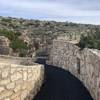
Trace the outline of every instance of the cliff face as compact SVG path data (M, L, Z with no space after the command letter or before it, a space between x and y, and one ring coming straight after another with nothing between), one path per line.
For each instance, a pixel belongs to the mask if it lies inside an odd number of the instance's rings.
M71 42L64 41L60 40L54 40L53 43L51 51L49 58L49 63L52 65L54 65L65 69L69 71L75 76L81 80L90 92L92 96L94 99L95 100L99 100L100 98L100 91L99 93L100 87L99 88L100 82L100 55L99 53L100 51L96 50L87 49L85 48L84 50L80 50L80 48L75 45Z
M5 59L0 58L0 100L32 100L39 90L43 82L44 76L44 69L43 65L34 64L30 65L21 65L20 63L21 59L20 57L18 61L18 59L9 57L6 58L6 55L5 58ZM11 58L12 60L12 61L11 63ZM15 60L12 59L16 59L16 60ZM16 61L17 61L17 65L16 62ZM6 63L5 61L6 59Z
M11 50L12 51L10 47L9 48L10 41L8 40L9 39L3 36L0 36L0 54L7 55L11 54Z

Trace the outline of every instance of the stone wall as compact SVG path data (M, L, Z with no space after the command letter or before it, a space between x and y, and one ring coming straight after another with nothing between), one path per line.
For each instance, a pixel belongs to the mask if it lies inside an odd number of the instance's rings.
M86 49L80 50L80 48L73 44L73 43L62 40L54 40L53 43L51 51L49 58L49 61L47 63L63 68L70 71L72 74L81 80L90 92L92 96L94 99L95 100L100 100L100 51L96 50L93 50L85 48Z
M0 55L0 62L6 63L17 64L25 64L23 65L28 64L30 64L28 63L33 64L34 60L35 62L34 58L26 57L17 57L6 55Z
M0 62L0 100L32 100L32 99L36 94L39 90L42 84L44 77L44 69L43 65L40 65L36 64L28 66L15 64L7 63Z

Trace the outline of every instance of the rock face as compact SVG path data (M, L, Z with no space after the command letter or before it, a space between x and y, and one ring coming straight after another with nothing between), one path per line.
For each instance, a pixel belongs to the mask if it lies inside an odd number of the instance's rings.
M28 35L28 30L24 30L19 38L25 42L25 43L30 44L31 44L31 39L28 37L27 33Z
M9 47L10 41L8 40L9 39L3 36L0 36L0 54L7 55L11 53L11 48Z
M80 48L73 44L73 43L62 40L54 40L53 43L51 51L49 58L49 63L53 65L58 66L65 69L69 71L74 75L81 80L90 92L91 94L94 99L95 100L100 100L100 51L96 50L93 50L85 48L84 50L80 50Z
M39 90L42 84L44 77L44 69L43 65L40 65L36 64L27 66L25 65L15 64L10 62L6 63L2 61L1 63L0 61L0 100L32 100L36 94Z

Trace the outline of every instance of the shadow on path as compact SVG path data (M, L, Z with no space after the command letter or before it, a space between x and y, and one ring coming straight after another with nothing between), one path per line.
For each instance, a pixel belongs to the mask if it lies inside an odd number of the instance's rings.
M86 88L82 85L82 83L69 72L57 67L48 65L45 64L45 60L41 59L38 59L37 63L44 64L45 66L45 74L46 76L45 81L42 87L41 88L40 92L36 95L35 99L32 100L93 100L90 95Z

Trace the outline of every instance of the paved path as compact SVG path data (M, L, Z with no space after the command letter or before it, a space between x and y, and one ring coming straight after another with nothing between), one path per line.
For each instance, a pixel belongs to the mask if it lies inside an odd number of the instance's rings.
M70 73L70 72L64 70L53 66L47 65L45 65L45 72L46 78L44 83L40 91L36 96L34 100L93 100L90 95L89 93L79 80L76 78L71 74ZM41 63L45 63L45 61L41 59L40 59L36 62Z

